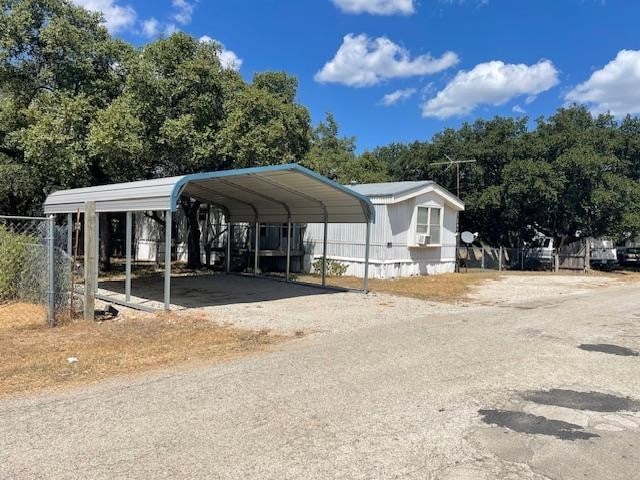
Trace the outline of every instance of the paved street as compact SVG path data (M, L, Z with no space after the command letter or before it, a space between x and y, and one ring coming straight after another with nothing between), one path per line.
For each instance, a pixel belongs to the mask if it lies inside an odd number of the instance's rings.
M206 367L131 379L121 379L60 394L0 400L0 479L147 479L151 478L238 479L526 479L637 479L640 451L640 358L632 353L640 349L640 296L637 284L596 289L588 294L506 306L471 305L448 312L425 313L418 309L411 315L352 330L313 335L277 346L276 351Z

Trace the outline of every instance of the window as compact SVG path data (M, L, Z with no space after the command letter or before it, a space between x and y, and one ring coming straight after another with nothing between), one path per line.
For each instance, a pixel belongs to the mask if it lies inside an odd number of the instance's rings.
M417 207L417 219L416 234L426 234L430 236L429 244L436 245L441 243L441 209L436 207Z

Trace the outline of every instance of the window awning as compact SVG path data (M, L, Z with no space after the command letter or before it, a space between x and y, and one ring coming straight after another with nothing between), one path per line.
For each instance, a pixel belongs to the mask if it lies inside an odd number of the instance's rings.
M366 223L375 221L375 211L372 203L367 197L297 164L270 166L202 173L140 181L59 191L49 195L44 204L45 214L68 213L84 210L85 202L95 201L97 212L113 212L165 210L176 211L181 196L187 196L217 206L234 222L252 222L256 220L265 223L283 223L289 221L303 223L320 223L326 220L330 223Z

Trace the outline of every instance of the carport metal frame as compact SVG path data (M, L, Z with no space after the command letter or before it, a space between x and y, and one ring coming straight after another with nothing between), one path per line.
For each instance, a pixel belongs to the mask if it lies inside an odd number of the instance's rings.
M131 302L132 213L136 211L163 211L165 224L164 280L164 310L169 312L171 305L171 269L172 217L178 206L179 199L184 195L220 208L227 219L227 244L225 272L230 274L231 258L231 246L234 224L249 223L246 218L235 222L229 208L222 203L214 201L214 197L223 197L238 205L245 205L253 211L253 221L255 228L254 276L258 276L259 265L260 223L285 223L281 222L260 222L265 219L260 213L261 206L244 199L242 193L253 196L273 205L278 203L286 212L287 233L286 270L285 282L290 282L292 219L292 205L257 189L252 189L234 182L233 178L245 178L251 176L258 178L268 185L321 208L323 224L323 249L322 288L327 288L326 279L328 228L331 217L331 212L325 199L316 197L304 191L296 190L293 186L258 175L262 174L290 172L300 174L314 181L317 186L329 187L328 191L337 193L345 199L354 201L350 207L355 209L350 214L351 221L340 223L366 223L365 264L363 291L368 293L368 279L371 223L375 222L375 210L369 198L297 164L290 164L194 174L146 181L70 190L54 193L45 200L45 214L65 213L70 217L75 211L83 211L87 201L96 201L96 245L99 245L99 212L122 212L126 213L125 238L125 301L108 297L108 301L148 311L149 307ZM205 194L186 191L190 185L205 192L210 190L196 182L213 181L241 192L239 197L210 189L211 199ZM158 193L147 199L132 194L133 189L163 189L164 195ZM142 208L151 205L156 206L164 202L166 208ZM294 223L317 223L317 221L309 220ZM342 205L338 204L331 207L339 211ZM127 203L127 193L131 201ZM97 292L97 274L95 288Z

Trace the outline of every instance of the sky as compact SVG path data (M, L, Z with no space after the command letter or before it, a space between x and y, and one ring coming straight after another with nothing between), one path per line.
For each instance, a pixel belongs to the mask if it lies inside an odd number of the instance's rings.
M299 82L298 101L310 108L314 125L323 119L326 111L334 113L342 135L356 137L359 152L394 142L427 141L435 133L480 118L489 119L497 115L534 118L551 115L557 108L575 102L586 104L595 113L609 111L618 117L640 113L640 1L634 0L72 0L88 9L102 11L110 33L139 46L179 30L205 41L216 41L223 46L221 59L226 67L238 69L248 82L255 72L280 69L296 76Z

